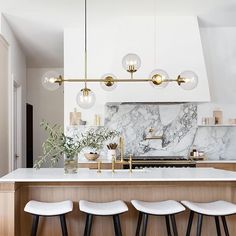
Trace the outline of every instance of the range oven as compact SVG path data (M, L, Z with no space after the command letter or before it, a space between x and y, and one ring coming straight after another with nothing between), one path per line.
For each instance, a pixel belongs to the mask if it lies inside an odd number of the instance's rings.
M133 169L152 168L181 168L196 167L196 162L188 159L181 156L156 156L149 157L145 156L135 156L132 160L132 167ZM128 169L129 168L129 164L124 164L123 167L124 169Z

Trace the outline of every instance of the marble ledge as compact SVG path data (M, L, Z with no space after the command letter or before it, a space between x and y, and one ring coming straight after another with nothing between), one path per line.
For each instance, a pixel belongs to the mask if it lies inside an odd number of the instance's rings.
M209 164L236 164L236 159L231 159L227 160L208 160L194 161L198 164L202 163Z
M229 182L236 181L236 172L229 171L216 169L212 168L172 168L150 169L135 170L131 173L127 170L118 170L114 173L110 170L104 170L100 173L97 173L97 170L79 169L77 174L64 174L64 168L43 168L39 170L34 169L30 168L22 168L16 170L1 178L0 179L0 183L19 183L23 182L27 183L40 182L75 182L79 183L86 182L151 182L198 182L225 181Z

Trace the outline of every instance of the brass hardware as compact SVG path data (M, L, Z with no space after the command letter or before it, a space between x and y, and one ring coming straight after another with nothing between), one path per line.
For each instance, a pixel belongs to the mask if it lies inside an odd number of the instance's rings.
M112 155L112 173L115 173L115 161L116 163L115 159L115 155Z
M105 76L104 83L107 87L112 87L114 84L115 83L113 77L109 76L107 76L106 78Z
M67 79L63 78L61 82L81 82L81 83L85 82L85 81L89 83L90 82L100 82L98 83L102 82L107 83L106 78L104 79L98 79L94 78L85 80L86 79L74 78ZM149 79L129 79L123 78L125 79L113 79L114 82L132 82L130 83L135 82L149 82L153 80ZM59 83L60 79L60 78L61 77L57 78L55 82L58 83Z
M163 139L163 136L155 136L151 137L145 137L144 140L158 140L159 138L159 140Z
M183 79L180 75L178 76L176 81L179 86L182 84L180 83L185 83L186 82L184 78Z
M130 154L129 157L129 170L131 174L132 172L132 154Z
M92 91L86 87L80 90L83 92L83 96L88 96L90 94L88 93Z
M143 139L146 140L152 140L159 139L163 139L163 136L157 136L153 135L154 129L151 127L148 132L149 132L150 136L147 136Z
M151 81L153 81L151 82L155 85L160 85L164 82L161 75L157 74L153 76Z
M122 137L120 137L119 141L120 155L120 161L123 162L124 160L124 138Z
M103 162L99 161L97 163L97 172L100 173L101 173L101 163Z
M87 82L89 83L94 82L102 82L106 83L107 82L106 78L104 79L95 79L97 78L88 79L72 78L68 79L64 78L60 75L59 77L55 79L55 83L59 83L60 85L65 82L82 82L80 83ZM114 82L131 82L129 83L138 82L153 82L153 80L151 79L143 78L145 79L139 78L141 79L133 79L121 78L119 79L113 79ZM166 79L168 80L164 80L163 82L178 82L177 79ZM186 81L182 79L182 82L184 82Z
M129 65L127 71L127 72L131 73L135 73L137 70L137 68L136 70L134 65Z

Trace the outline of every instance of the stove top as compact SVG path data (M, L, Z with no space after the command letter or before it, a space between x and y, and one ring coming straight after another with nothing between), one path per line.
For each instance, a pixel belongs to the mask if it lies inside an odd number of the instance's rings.
M166 167L170 168L179 167L196 167L196 163L194 161L190 160L186 157L182 156L134 156L132 159L132 167L135 168L159 168ZM129 168L129 164L125 165L124 164L124 169Z
M142 161L187 161L188 159L187 157L181 156L135 156L131 159L133 160Z

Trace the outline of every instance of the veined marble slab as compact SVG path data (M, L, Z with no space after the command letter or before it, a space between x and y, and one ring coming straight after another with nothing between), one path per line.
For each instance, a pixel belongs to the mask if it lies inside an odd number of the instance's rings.
M196 134L196 137L194 141L194 145L199 149L205 152L206 156L211 160L229 160L236 159L236 127L217 127L213 126L215 127L199 127Z
M106 104L106 111L105 126L120 131L124 137L126 146L125 153L130 154L131 153L135 155L164 156L172 155L177 156L181 155L185 156L188 154L197 126L197 105L192 103L190 104L170 104L166 105L148 104L113 104ZM145 140L146 135L148 135L148 131L152 126L154 129L154 135L163 136L163 140Z

